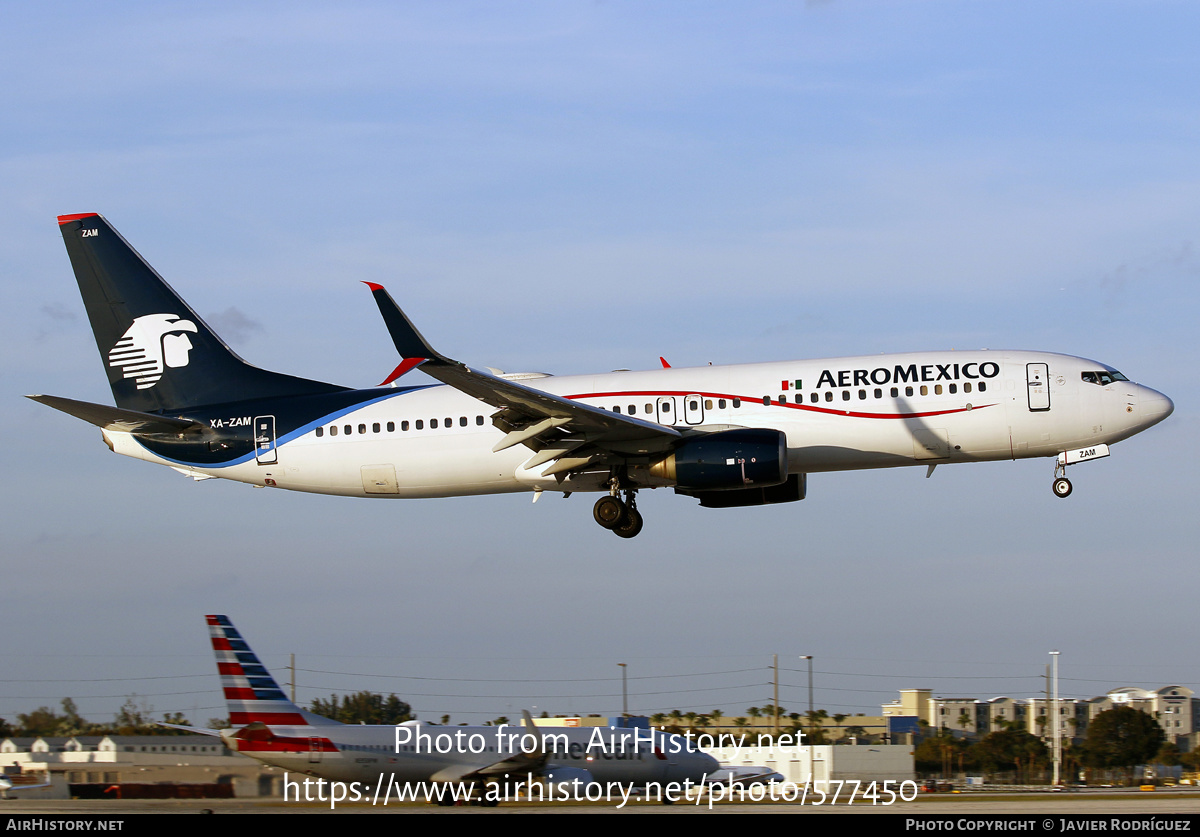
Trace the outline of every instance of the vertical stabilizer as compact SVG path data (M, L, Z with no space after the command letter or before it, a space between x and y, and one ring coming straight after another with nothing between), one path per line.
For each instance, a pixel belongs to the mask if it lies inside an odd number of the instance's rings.
M253 399L342 391L341 387L263 370L240 359L101 215L93 213L58 216L60 228L118 408L147 412L170 411Z
M295 727L317 725L339 725L336 721L309 713L299 708L288 698L227 617L222 615L208 615L206 617L231 724L235 728L258 722L273 727Z

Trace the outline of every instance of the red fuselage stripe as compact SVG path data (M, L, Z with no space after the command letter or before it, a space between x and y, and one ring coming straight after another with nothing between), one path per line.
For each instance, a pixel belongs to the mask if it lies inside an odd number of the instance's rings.
M762 404L762 399L722 393L687 391L663 391L635 390L578 394L563 396L572 400L599 398L614 398L635 396L664 397L685 397L691 395L698 395L705 398L736 399L749 404L784 408L837 416L873 419L898 419L931 417L963 412L967 412L969 408L963 407L934 411L903 413L871 413L834 409L802 404L787 403L779 404L774 398L769 405ZM983 409L995 404L985 404L971 407L972 410Z

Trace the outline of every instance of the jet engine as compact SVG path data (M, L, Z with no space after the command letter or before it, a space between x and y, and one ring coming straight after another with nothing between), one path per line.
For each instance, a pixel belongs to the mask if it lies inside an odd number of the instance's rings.
M654 476L674 482L677 488L686 491L731 491L780 485L788 480L786 435L774 429L745 428L719 432L685 439L666 457L652 464L649 469Z

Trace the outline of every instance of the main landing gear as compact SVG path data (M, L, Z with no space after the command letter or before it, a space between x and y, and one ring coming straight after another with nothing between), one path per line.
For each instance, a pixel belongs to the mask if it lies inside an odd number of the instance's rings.
M1065 477L1066 467L1063 463L1057 463L1055 470L1055 477L1052 483L1052 489L1055 495L1061 498L1066 498L1072 493L1073 487L1071 481Z
M596 522L623 538L633 538L642 531L644 521L636 507L636 490L631 488L625 489L625 501L620 500L620 490L618 482L615 477L608 496L601 497L596 503L593 511Z

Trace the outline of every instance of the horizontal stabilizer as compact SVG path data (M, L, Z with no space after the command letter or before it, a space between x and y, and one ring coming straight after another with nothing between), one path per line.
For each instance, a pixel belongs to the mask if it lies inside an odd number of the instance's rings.
M205 428L201 423L187 419L173 418L48 395L28 395L30 399L105 429L111 429L140 434L162 434L201 433Z
M198 734L220 738L222 734L220 730L182 725L163 722L158 722L157 725L173 729L189 732L194 734Z

